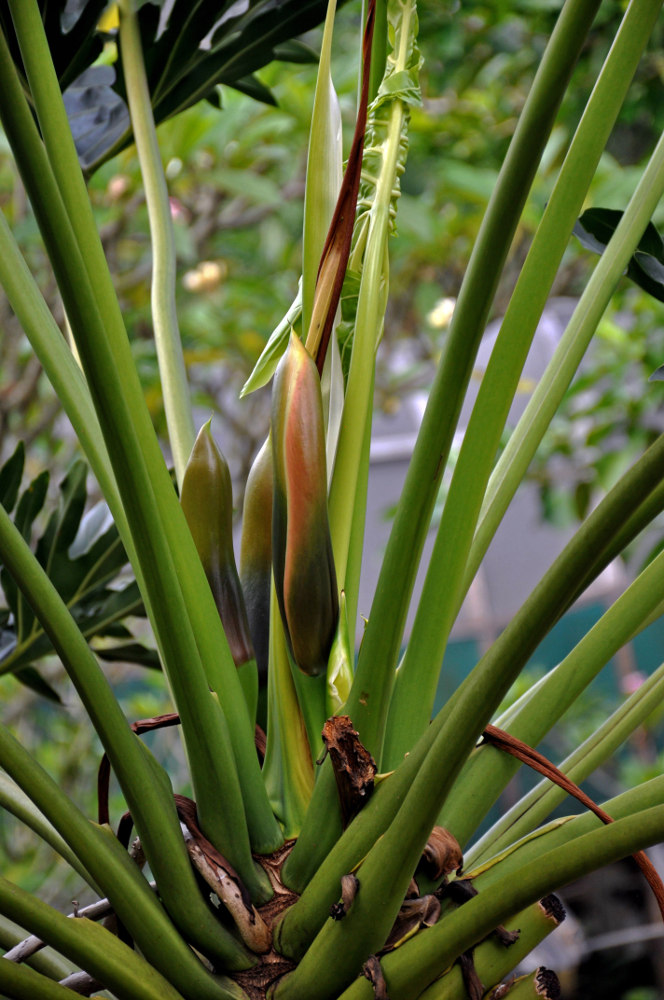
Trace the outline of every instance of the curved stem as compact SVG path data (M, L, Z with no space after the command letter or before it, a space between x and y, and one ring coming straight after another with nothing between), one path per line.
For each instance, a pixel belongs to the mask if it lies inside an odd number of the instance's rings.
M402 1000L414 1000L462 953L480 941L500 923L526 905L585 874L659 841L664 833L664 806L656 806L592 831L567 844L541 854L518 870L497 878L495 884L483 891L445 918L382 958L381 963L390 994ZM366 979L359 978L340 996L340 1000L373 1000L372 987ZM306 995L296 990L284 990L276 993L277 1000L299 1000ZM316 993L307 995L314 1000Z

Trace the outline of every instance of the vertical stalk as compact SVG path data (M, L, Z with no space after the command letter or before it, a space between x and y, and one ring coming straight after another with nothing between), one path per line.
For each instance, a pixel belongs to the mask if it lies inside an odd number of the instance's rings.
M304 340L310 327L319 263L336 203L342 178L342 144L340 111L331 76L331 53L336 0L328 0L314 100L307 163L304 212L302 294L302 328Z
M266 756L263 771L266 786L273 810L281 822L286 838L298 835L313 791L314 773L306 726L298 700L274 586L272 583L270 601L270 646L268 680L268 715Z
M165 411L177 482L181 486L185 468L193 447L195 434L187 378L178 325L175 301L176 257L172 220L167 187L158 144L143 57L139 28L133 0L120 0L120 24L119 35L123 70L131 121L146 197L153 255L151 300L154 332Z

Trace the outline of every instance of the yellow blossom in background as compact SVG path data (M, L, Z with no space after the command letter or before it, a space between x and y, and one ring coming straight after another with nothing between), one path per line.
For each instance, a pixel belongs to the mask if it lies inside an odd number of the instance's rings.
M227 276L228 269L224 260L218 261L203 261L194 269L186 272L183 277L183 285L188 291L195 292L207 292L216 289Z
M437 301L434 307L426 316L427 323L432 327L438 329L444 329L448 327L452 317L456 303L456 299L452 297L443 297Z

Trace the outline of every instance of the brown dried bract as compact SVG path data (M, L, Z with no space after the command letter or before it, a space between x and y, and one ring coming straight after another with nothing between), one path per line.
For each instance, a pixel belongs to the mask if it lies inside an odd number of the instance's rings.
M512 931L507 930L503 925L498 925L493 932L498 941L505 947L508 947L516 942L520 936L520 929L516 929Z
M330 757L337 785L344 829L366 802L372 792L377 768L373 758L360 741L358 732L354 729L349 716L333 716L325 722L322 733L322 738Z
M433 926L439 919L441 907L439 899L434 894L430 894L414 899L407 899L403 904L385 944L383 951L389 951L398 947L423 927Z
M254 855L255 860L264 870L268 876L274 893L270 900L258 908L259 914L270 928L274 928L279 916L297 900L298 895L284 885L281 878L281 868L296 842L292 838L271 855ZM232 978L243 988L249 1000L265 1000L268 990L284 976L295 968L295 963L272 950L260 956L258 963L247 971L235 973Z
M561 993L560 983L555 972L544 967L540 967L535 974L534 981L536 993L545 1000L559 1000Z
M261 766L262 767L265 759L267 744L267 738L263 729L259 725L255 725L255 729L254 742Z
M447 830L440 826L434 826L423 852L419 867L432 880L437 881L453 872L461 873L463 862L463 855L461 847L455 837Z
M460 955L458 961L461 971L468 1000L482 1000L485 990L483 985L475 968L472 949Z
M566 911L560 899L554 894L550 894L540 900L539 905L546 916L557 924L562 923L566 916Z
M295 839L289 839L277 851L270 855L254 855L256 861L266 872L273 890L273 896L268 902L259 907L259 912L269 926L273 926L280 914L289 908L298 899L298 895L283 884L281 877L281 871L282 867L295 844Z
M176 806L183 830L186 846L191 862L208 886L213 890L232 917L243 940L256 954L266 953L271 948L272 938L270 929L253 905L247 890L239 876L232 866L204 835L199 828L196 806L192 800L180 795L174 795Z
M379 959L373 954L365 963L362 968L362 973L369 981L373 987L375 1000L389 1000L386 983L383 974Z
M351 873L341 877L341 901L334 904L330 907L330 915L333 920L340 920L346 915L359 889L360 883L356 876Z
M285 975L294 969L295 963L272 951L261 957L260 963L247 971L234 973L232 979L243 989L249 1000L264 1000L267 995L269 988Z

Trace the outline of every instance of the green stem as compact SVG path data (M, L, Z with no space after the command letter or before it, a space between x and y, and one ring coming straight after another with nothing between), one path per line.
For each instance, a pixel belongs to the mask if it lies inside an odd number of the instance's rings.
M348 960L329 975L340 978L380 945L379 938L389 930L429 831L476 738L488 719L491 705L498 692L503 693L519 668L508 655L506 663L488 660L473 672L413 750L394 777L405 768L412 774L412 758L417 756L419 766L391 824L370 850L357 873L363 886L351 911L344 919L344 927L353 928L352 943L344 937L343 948L339 944L339 932L329 924L323 927L318 945L308 952L298 969L297 983L307 981L315 961L321 962L321 949L338 947ZM588 661L595 670L629 634L635 620L640 620L661 595L664 557L652 564L574 652L564 683L559 683L557 710L584 675L579 666ZM290 928L284 923L283 933L295 939L303 930L297 927L304 905L305 895L293 909ZM463 810L472 804L465 794L463 808L456 809L452 831L457 834L459 825L467 824ZM315 932L317 921L311 921L305 935ZM450 827L446 814L440 822ZM314 905L321 901L314 896Z
M466 566L477 521L503 429L538 322L594 172L661 7L661 0L634 0L629 9L586 108L522 270L477 397L454 470L409 643L397 676L382 766L387 771L405 754L429 720L444 652L451 628L472 575ZM471 573L476 571L481 550L475 548Z
M656 147L615 233L594 271L547 369L538 384L490 479L479 524L470 554L468 575L478 565L537 448L573 377L629 260L661 198L664 187L664 136Z
M52 825L41 813L22 790L4 774L0 773L0 807L13 815L29 828L67 862L80 876L87 883L99 894L99 889L77 856L54 829Z
M370 459L373 407L369 407L366 414L362 448L353 514L353 522L351 527L345 583L346 613L349 627L351 648L355 650L355 638L357 623L359 592L363 557ZM373 400L375 373L375 368L371 368L373 376L370 391L370 396Z
M444 356L434 382L390 536L358 662L354 692L376 689L376 680L367 688L378 663L389 676L364 709L358 704L357 718L350 712L368 748L377 754L382 746L384 721L412 586L460 408L503 263L505 259L532 179L577 57L598 6L596 0L573 0L564 6L532 86L475 245L445 345Z
M518 930L519 938L507 948L493 935L481 942L473 951L473 964L481 982L489 988L497 984L506 976L547 936L557 928L564 913L561 905L559 911L549 899L532 904L504 923L507 930ZM467 1000L467 992L460 966L455 963L452 968L422 993L419 1000Z
M555 849L569 847L580 837L600 827L602 823L590 810L561 818L539 828L492 856L480 865L473 866L472 873L478 888L489 888L505 876L516 876L520 869L534 861L540 856ZM660 775L602 803L601 807L615 821L639 815L644 811L661 804L664 790L664 777Z
M402 1000L414 1000L463 952L477 944L499 924L523 907L581 876L659 841L664 833L664 806L656 806L579 837L573 843L547 852L520 868L518 872L505 875L433 927L427 929L381 960L389 994ZM372 987L366 979L360 978L340 996L340 1000L373 1000ZM307 994L294 989L284 989L276 992L277 999L316 1000L321 994L317 991Z
M168 192L159 149L149 93L138 24L133 0L121 0L119 36L123 71L134 138L145 190L150 228L153 260L151 301L155 340L167 423L177 481L181 487L185 468L193 447L195 435L188 384L175 305L176 255L172 220Z
M75 966L50 949L40 949L25 959L25 964L30 966L36 971L52 980L59 980L63 979L75 971ZM5 917L0 915L0 948L5 952L10 950L24 941L27 933L19 925Z
M30 756L4 727L0 727L0 765L24 791L77 855L109 900L110 904L137 944L146 959L188 1000L229 1000L221 985L208 974L173 925L136 865L109 830L90 823L53 780Z
M37 971L25 965L1 961L0 966L0 989L6 1000L54 1000L76 1000L80 995Z
M611 658L630 638L664 596L664 553L659 554L583 638L572 651L525 702L520 709L510 714L509 732L530 746L536 746L556 722ZM519 765L500 751L487 753L487 747L475 753L464 769L463 777L449 797L439 818L441 825L449 828L463 845ZM472 804L460 789L470 785L474 791ZM511 660L508 642L503 649L503 654Z
M115 993L119 1000L182 1000L182 995L148 962L102 926L86 918L71 919L0 876L0 910L77 964ZM0 987L4 974L10 973L5 967L15 964L10 962L0 962ZM65 988L64 995L71 994ZM34 994L41 997L41 992Z
M664 691L664 663L595 732L559 765L559 769L579 786L582 782L617 751L634 732L662 702ZM465 868L470 869L482 864L490 857L506 849L509 845L526 836L549 816L556 806L566 798L566 792L558 786L544 779L508 811L465 855Z

